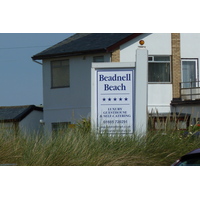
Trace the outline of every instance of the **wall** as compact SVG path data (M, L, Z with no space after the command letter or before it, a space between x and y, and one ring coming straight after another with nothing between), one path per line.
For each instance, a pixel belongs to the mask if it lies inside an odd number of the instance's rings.
M23 119L19 122L19 130L23 133L31 134L36 133L37 133L41 130L42 126L40 123L40 119L43 119L43 112L41 111L34 110L30 113Z
M6 123L2 122L4 123L0 123L0 126L1 132L11 134L15 134L18 128L18 122L14 123L10 122L4 122Z
M182 33L180 34L181 42L181 58L184 59L191 58L198 59L198 80L200 76L199 69L200 50L200 44L199 46L200 40L200 34L198 33ZM199 104L195 104L195 101L194 104L187 104L176 106L175 105L172 109L173 112L184 113L186 113L191 114L191 118L196 119L196 118L200 118L200 111L199 113L200 106ZM192 101L189 103L193 103Z
M181 33L181 58L193 58L198 59L198 64L199 66L200 54L200 34L198 33ZM200 74L199 72L199 76L200 78Z
M139 45L139 40L143 39L145 42L144 46L146 46L149 55L171 55L171 34L169 33L155 33L153 34L144 34L130 41L125 44L121 45L120 60L122 62L135 62L135 52ZM161 84L155 83L157 84L148 84L148 109L150 113L152 109L154 110L158 109L158 112L170 112L170 105L172 98L172 84Z
M170 103L172 99L172 85L170 84L148 84L148 108L149 112L155 112L157 109L159 112L160 113L165 113L170 111Z
M79 56L67 58L65 59L69 59L70 67L70 88L63 88L51 89L51 73L50 60L43 60L43 85L44 117L45 127L49 130L51 130L51 123L56 122L69 122L73 123L82 117L86 117L90 116L91 102L91 64L93 61L93 56L99 56L97 55L89 55L85 56ZM104 56L105 62L110 62L110 53Z
M191 115L191 124L196 124L196 123L198 120L200 124L200 104L195 104L197 105L193 104L195 105L180 105L172 108L172 112L181 113L186 113Z
M200 42L200 34L198 33L181 33L181 58L200 58L200 44L199 46Z
M14 122L0 123L0 128L1 128L6 132L16 134L18 130L20 134L30 134L39 133L40 129L41 131L42 125L40 123L40 119L43 119L43 112L41 111L34 110L30 113L23 119L19 122Z

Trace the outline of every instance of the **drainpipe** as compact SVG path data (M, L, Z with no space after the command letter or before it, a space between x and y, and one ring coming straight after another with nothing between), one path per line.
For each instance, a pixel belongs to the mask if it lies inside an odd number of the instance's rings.
M38 64L43 65L43 64L37 61L32 59L33 61L34 62Z

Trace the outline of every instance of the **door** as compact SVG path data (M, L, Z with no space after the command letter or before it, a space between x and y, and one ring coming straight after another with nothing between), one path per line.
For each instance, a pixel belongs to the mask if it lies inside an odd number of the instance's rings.
M197 87L198 85L198 83L196 82L198 79L198 74L197 59L182 59L182 88L186 88Z

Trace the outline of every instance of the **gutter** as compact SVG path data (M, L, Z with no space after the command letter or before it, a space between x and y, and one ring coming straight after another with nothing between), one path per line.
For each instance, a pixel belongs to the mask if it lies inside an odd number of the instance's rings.
M32 61L38 64L43 65L43 64L33 59L32 60Z
M78 52L72 52L64 53L54 54L40 55L36 56L38 55L32 57L32 60L38 63L39 65L40 63L36 61L35 60L49 59L56 58L67 57L76 56L80 56L90 54L105 53L107 53L107 49L95 49L97 50L93 49L95 50L82 51Z

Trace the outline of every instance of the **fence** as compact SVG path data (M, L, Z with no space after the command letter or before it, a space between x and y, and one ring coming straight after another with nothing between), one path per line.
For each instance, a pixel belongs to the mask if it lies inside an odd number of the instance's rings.
M180 85L180 89L181 99L184 100L200 100L200 81L193 81L189 82L181 82Z

